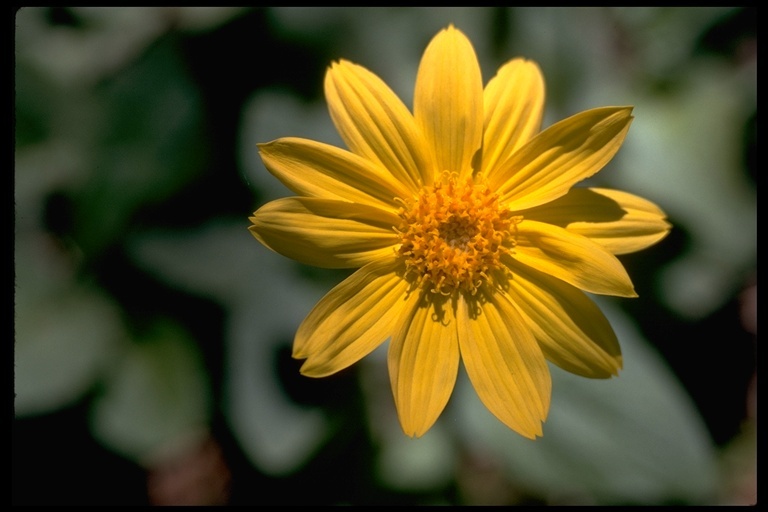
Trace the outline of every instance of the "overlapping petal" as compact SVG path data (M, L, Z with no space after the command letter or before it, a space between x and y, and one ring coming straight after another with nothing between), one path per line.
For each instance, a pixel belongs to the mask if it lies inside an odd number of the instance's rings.
M671 226L666 220L666 215L657 205L645 199L622 191L600 188L574 188L564 196L550 203L522 212L524 217L564 227L569 231L586 237L599 244L613 254L623 254L642 250L658 242L668 234Z
M505 262L513 259L540 271L553 276L581 289L593 293L629 297L635 297L636 293L629 277L620 261L613 255L599 245L580 235L571 233L564 229L550 224L525 219L517 225L517 243L512 256L506 257Z
M388 365L392 389L401 426L406 435L420 437L432 426L445 407L455 386L460 358L456 321L454 311L455 305L448 300L438 303L423 300L418 293L413 293L408 302L408 306L402 310L404 314L399 328L391 340L388 355Z
M632 107L605 107L585 111L554 124L540 133L512 154L510 158L487 174L490 186L499 193L500 199L512 209L519 210L534 207L564 196L574 184L595 174L616 154L625 137L632 119Z
M632 121L632 107L605 107L582 112L540 131L545 95L543 76L535 63L518 58L507 62L483 90L480 68L471 44L465 35L451 25L433 37L422 58L416 80L413 115L382 80L365 68L343 60L331 65L325 77L325 90L332 119L350 151L303 139L284 138L259 146L266 168L299 196L267 203L251 216L251 231L265 246L301 262L321 267L363 267L326 294L298 328L292 356L305 360L301 372L312 377L326 376L352 365L389 338L388 365L392 390L402 429L408 436L421 436L435 423L452 394L461 358L483 404L506 425L528 438L539 437L550 406L551 380L546 359L566 370L586 377L605 378L618 374L623 362L618 341L605 316L584 292L635 297L632 281L615 255L637 251L660 241L671 229L662 211L650 201L619 191L596 188L573 189L574 185L598 172L618 151ZM446 171L452 174L445 189L431 186ZM499 240L509 252L497 252Z
M496 76L485 87L483 100L485 113L482 162L481 173L485 175L507 160L509 156L539 132L542 120L545 96L544 81L539 67L533 62L518 58L507 63L499 69Z
M392 258L394 245L399 241L393 229L399 222L399 218L393 214L368 205L316 198L298 197L277 199L263 206L250 217L251 222L250 231L264 245L277 252L305 264L328 268L354 268L376 260Z
M407 314L409 304L406 300L408 286L400 274L400 268L391 261L376 261L360 269L330 291L313 309L299 327L294 342L293 357L300 359L307 358L301 369L303 374L313 377L322 377L339 371L353 364L368 354L393 334L400 317Z
M417 124L424 134L428 145L434 150L438 172L446 171L455 172L462 176L466 176L473 172L472 166L482 143L483 117L483 92L481 71L472 45L463 33L450 26L434 37L424 52L418 71L414 96L414 114Z
M595 303L579 290L560 280L515 262L511 262L512 278L498 277L505 282L505 292L522 316L542 349L547 359L567 371L589 378L606 378L617 375L622 366L621 350L615 334L608 321Z
M394 197L407 197L409 193L406 187L380 166L366 159L334 146L300 138L282 138L266 144L259 144L260 155L267 169L290 189L299 195L346 201L370 205L391 211L396 211L400 205L394 201Z
M341 136L351 151L380 165L413 191L417 190L421 185L430 183L435 171L432 156L411 114L402 102L381 79L363 67L343 60L332 65L327 72L325 82L325 92L332 118Z
M504 295L486 288L477 299L459 300L457 319L461 354L468 376L484 405L508 427L529 438L542 435L542 423L548 414L551 392L551 377L543 354L524 319Z

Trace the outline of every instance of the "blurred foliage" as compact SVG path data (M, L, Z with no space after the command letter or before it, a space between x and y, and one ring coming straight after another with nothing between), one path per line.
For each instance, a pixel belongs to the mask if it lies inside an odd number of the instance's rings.
M15 292L13 502L20 504L91 504L192 502L214 498L230 504L726 504L755 501L754 384L756 321L756 9L750 8L98 8L37 7L18 10L15 22ZM340 145L321 94L325 67L336 58L353 60L378 73L410 106L418 61L429 38L450 22L466 32L475 46L486 81L505 60L521 55L539 62L548 85L545 125L581 110L609 104L634 104L636 117L623 150L593 181L650 198L667 211L675 228L669 238L648 251L622 257L641 297L633 300L600 300L621 340L626 368L618 379L589 382L553 369L553 402L544 437L532 443L503 428L479 404L462 374L457 392L437 425L420 440L406 438L398 426L387 378L384 347L350 369L320 381L301 377L289 349L296 327L319 297L348 273L307 268L264 250L247 231L249 213L266 201L290 193L261 166L255 145L281 136L299 136ZM203 459L195 486L216 491L158 496L158 489L186 489L184 473L172 468ZM165 483L148 492L147 475Z

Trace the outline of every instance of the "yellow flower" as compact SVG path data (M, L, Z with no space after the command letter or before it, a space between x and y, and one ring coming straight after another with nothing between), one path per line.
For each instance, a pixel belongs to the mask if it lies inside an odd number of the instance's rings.
M605 316L583 292L629 297L636 295L627 273L615 255L640 250L661 240L670 228L662 211L651 202L621 191L572 186L597 172L617 153L632 120L631 107L606 107L581 112L540 132L544 98L544 82L537 64L521 59L509 60L483 90L480 68L471 42L451 25L436 35L423 54L416 79L413 115L381 79L363 67L342 60L329 66L324 83L331 116L349 151L306 139L284 138L258 146L266 168L299 196L268 202L251 216L250 232L268 248L306 264L331 268L361 268L328 293L305 318L295 337L293 357L304 360L302 374L321 378L352 365L389 339L388 364L392 390L401 426L408 436L422 436L440 416L455 386L460 359L483 404L504 424L528 438L540 437L550 404L551 380L547 360L575 374L602 379L617 374L623 364L619 344Z

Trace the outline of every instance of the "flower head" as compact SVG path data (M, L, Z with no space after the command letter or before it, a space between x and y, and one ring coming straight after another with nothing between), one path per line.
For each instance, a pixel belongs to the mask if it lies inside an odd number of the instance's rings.
M483 89L480 67L471 44L464 34L450 25L435 36L423 54L416 81L413 114L373 72L344 60L332 64L326 73L325 92L333 121L349 150L299 138L285 138L258 146L266 168L298 195L264 204L251 218L250 232L267 247L306 264L334 268L361 268L329 292L312 310L297 331L292 356L305 360L300 372L311 377L327 376L353 364L387 340L390 381L401 425L406 435L421 436L432 426L450 399L461 360L482 402L503 423L528 438L539 436L550 405L551 383L547 360L573 373L598 379L616 375L623 364L618 341L606 318L584 292L629 297L636 296L630 279L615 255L640 250L661 240L670 229L662 211L649 201L621 191L573 186L599 171L619 150L632 120L631 107L607 107L584 111L540 131L544 99L544 82L537 64L519 58L507 62Z

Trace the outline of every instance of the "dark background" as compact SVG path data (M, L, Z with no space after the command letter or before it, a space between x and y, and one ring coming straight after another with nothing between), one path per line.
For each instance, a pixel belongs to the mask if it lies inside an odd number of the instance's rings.
M90 384L49 406L25 409L16 404L13 433L13 504L132 504L196 502L200 504L476 504L494 500L499 504L552 504L555 499L518 483L502 471L481 465L466 447L458 448L453 478L414 491L394 488L376 476L376 458L383 440L372 433L365 417L366 392L361 387L358 366L320 381L302 378L290 354L291 329L271 350L273 377L294 406L321 410L339 434L322 441L306 462L283 474L273 474L251 458L231 426L227 408L227 319L233 305L188 289L137 261L131 240L146 233L191 232L213 219L246 224L248 214L273 195L253 179L242 158L243 112L256 91L281 91L301 105L323 105L322 78L329 61L359 50L344 45L358 18L332 10L316 12L326 20L313 32L290 27L271 9L244 9L194 26L174 9L145 13L161 20L161 28L107 69L88 77L56 75L31 51L27 32L81 39L110 33L104 18L117 14L115 8L96 16L89 10L55 7L15 13L16 243L32 231L67 269L67 283L85 283L115 304L131 344L149 343L158 322L168 320L189 335L191 350L198 355L210 399L204 407L208 439L180 466L200 468L189 477L177 466L145 463L93 434L94 405L109 387L109 370L96 375ZM694 315L674 309L663 296L663 269L699 251L694 232L675 207L654 199L669 213L674 228L667 239L646 251L621 257L642 298L617 302L668 366L695 406L722 471L709 503L748 501L755 450L749 440L754 428L755 320L756 282L756 254L736 259L714 307ZM634 90L664 98L685 87L694 66L708 65L718 73L734 73L756 63L756 9L736 8L716 11L693 28L684 24L687 16L677 14L679 38L693 41L677 66L669 69L644 68L637 49L643 28L610 8L589 13L626 46L610 46L633 75ZM91 153L59 164L62 169L85 165L73 171L74 178L52 179L35 193L35 204L23 204L21 173L67 174L58 168L33 169L25 155L69 136ZM487 81L494 66L515 55L508 53L521 13L515 9L497 8L469 26L486 28L486 40L476 47L492 64L482 66ZM756 100L736 122L738 166L728 170L756 196ZM553 81L545 68L552 105L562 110L573 102L564 83L568 74L581 81L578 65L565 58ZM292 266L302 278L326 288L341 275ZM16 253L16 291L28 285L18 268L35 264ZM496 485L491 493L467 476L473 469ZM381 9L381 15L403 18L422 14ZM168 482L161 490L147 491L153 477ZM659 19L675 14L660 8L645 17ZM133 151L147 151L146 168ZM387 43L366 55L387 54ZM17 351L25 332L15 329ZM416 59L428 38L412 49ZM211 491L196 493L188 489L212 486ZM86 104L99 105L92 112L77 106ZM78 139L71 132L91 130ZM375 62L360 62L376 71ZM253 242L254 257L262 248ZM442 26L438 15L433 33Z

